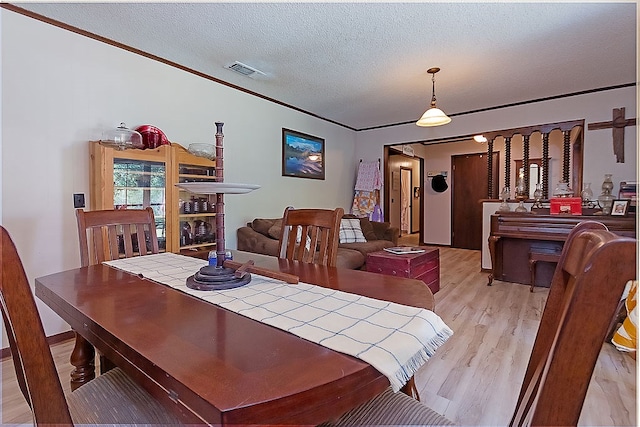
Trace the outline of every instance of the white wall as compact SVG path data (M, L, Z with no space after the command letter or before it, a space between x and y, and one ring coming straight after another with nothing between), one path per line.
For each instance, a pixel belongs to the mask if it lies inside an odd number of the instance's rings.
M637 117L637 95L636 88L631 87L570 97L543 102L454 117L449 125L433 128L421 128L413 124L360 132L356 136L356 158L377 158L383 154L383 145L424 141L432 139L479 133L541 124L584 119L586 124L594 122L611 121L613 108L626 107L626 118ZM613 151L611 130L584 131L584 161L583 182L591 182L596 197L605 173L613 173L614 193L618 191L620 181L637 179L637 127L625 127L625 163L617 163ZM451 223L451 192L437 193L431 190L430 183L426 177L426 170L449 170L451 164L450 155L468 152L486 152L486 148L479 149L466 143L454 143L427 148L422 152L416 150L416 154L425 158L425 243L451 245L450 233ZM500 171L504 173L504 154L500 155ZM549 184L551 192L556 183L553 177ZM501 174L500 186L504 182ZM512 155L512 159L519 158Z
M162 129L171 141L186 145L191 142L214 142L215 121L224 121L225 181L260 184L263 188L245 195L230 195L225 198L226 247L236 248L236 229L256 217L278 217L288 205L311 207L342 207L348 211L351 205L355 180L354 132L151 60L0 8L2 55L2 168L1 221L13 237L32 285L34 278L80 265L77 235L72 193L84 193L89 201L88 141L100 139L103 131L124 121L131 129L143 124L152 124ZM283 127L325 138L326 179L322 181L281 176L281 131ZM52 311L38 301L47 336L70 329Z

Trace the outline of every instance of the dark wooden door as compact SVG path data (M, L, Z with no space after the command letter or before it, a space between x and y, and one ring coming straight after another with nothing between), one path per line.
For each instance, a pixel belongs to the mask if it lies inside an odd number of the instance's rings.
M481 200L488 198L487 190L488 174L486 153L477 153L452 156L452 176L451 180L452 190L452 247L456 248L480 250L485 243L482 237L482 205ZM498 179L498 153L494 153L492 178L494 191L497 187Z

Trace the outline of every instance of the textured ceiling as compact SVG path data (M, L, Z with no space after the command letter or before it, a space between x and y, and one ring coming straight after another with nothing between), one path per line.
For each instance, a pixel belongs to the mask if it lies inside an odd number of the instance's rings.
M436 76L437 105L450 116L485 108L636 82L637 3L353 3L18 3L14 5L172 61L259 94L357 130L417 120L428 106L431 98L431 78L425 71L433 66L442 68ZM263 71L266 75L253 79L234 73L224 67L236 60Z

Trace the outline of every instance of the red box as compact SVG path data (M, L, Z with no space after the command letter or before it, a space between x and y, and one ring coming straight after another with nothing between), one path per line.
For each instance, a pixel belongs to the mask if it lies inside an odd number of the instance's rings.
M561 197L557 198L550 198L550 214L563 214L578 215L582 215L582 199L579 197Z

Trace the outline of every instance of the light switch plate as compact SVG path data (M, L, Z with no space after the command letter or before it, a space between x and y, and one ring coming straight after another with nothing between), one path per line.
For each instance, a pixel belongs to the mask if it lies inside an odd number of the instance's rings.
M83 193L75 193L73 196L74 204L74 208L84 208L85 206L85 197Z

